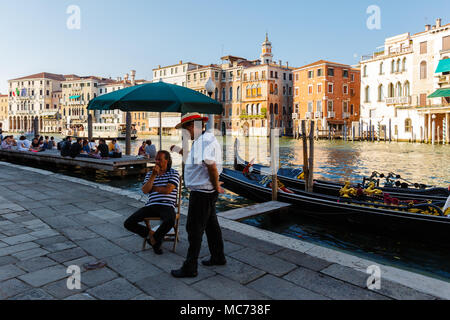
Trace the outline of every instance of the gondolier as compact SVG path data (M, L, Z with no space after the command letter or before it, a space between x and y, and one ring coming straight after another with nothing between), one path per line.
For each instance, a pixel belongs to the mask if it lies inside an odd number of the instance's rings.
M209 248L211 255L210 259L202 261L204 266L222 265L226 264L222 234L218 221L215 208L216 202L219 194L224 192L219 181L219 176L222 171L222 155L220 146L213 133L208 131L204 132L203 127L208 118L204 117L197 113L190 113L183 116L181 122L174 128L179 129L181 128L189 132L191 140L194 140L191 150L187 156L184 175L185 186L190 190L189 205L186 229L188 234L189 246L187 257L183 265L180 269L171 271L172 275L177 278L192 277L197 277L197 272L198 258L201 247L203 233L206 232ZM175 151L174 145L170 150ZM183 149L178 153L183 154Z

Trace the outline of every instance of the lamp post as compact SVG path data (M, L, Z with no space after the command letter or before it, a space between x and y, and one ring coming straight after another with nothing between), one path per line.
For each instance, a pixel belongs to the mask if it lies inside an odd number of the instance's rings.
M213 92L214 92L216 87L214 82L213 82L211 78L209 78L205 85L205 88L210 98L212 97ZM215 115L211 114L209 116L208 124L207 122L206 129L207 131L211 130L212 132L214 129L214 116Z
M436 144L435 143L435 122L436 116L434 113L432 116L432 137L431 135L432 139L432 145Z

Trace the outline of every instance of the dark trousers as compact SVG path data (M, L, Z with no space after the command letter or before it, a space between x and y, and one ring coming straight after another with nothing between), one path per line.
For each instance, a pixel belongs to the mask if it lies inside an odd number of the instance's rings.
M128 230L139 235L143 238L147 238L149 234L149 229L145 226L140 224L140 222L144 221L144 218L156 217L160 217L162 221L161 225L159 227L153 236L156 242L155 246L160 246L163 240L165 235L174 227L176 214L174 208L170 206L158 205L150 205L152 206L147 206L140 209L130 216L124 223L124 227Z
M183 266L188 272L197 271L197 262L201 247L203 233L206 233L208 244L212 260L221 261L225 259L224 251L224 247L221 230L217 218L215 206L218 196L218 192L210 193L196 192L194 191L190 193L189 205L186 228L188 234L189 246L186 260Z

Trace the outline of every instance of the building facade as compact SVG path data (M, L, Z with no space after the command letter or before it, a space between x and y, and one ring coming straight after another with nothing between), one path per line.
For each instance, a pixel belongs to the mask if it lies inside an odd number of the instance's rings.
M65 80L65 76L45 72L10 80L8 82L9 91L8 96L9 111L8 115L9 131L25 133L33 131L33 121L36 116L38 119L40 131L44 132L44 118L52 114L56 116L59 109L55 107L53 94L62 90L62 84Z
M0 129L2 129L4 131L8 131L9 128L8 115L9 106L8 101L8 95L1 95L0 93Z
M315 120L319 135L327 136L329 131L343 131L344 125L351 130L352 126L359 124L360 110L360 70L347 65L323 60L320 60L311 64L298 68L293 71L294 77L294 110L295 128L297 133L301 133L301 120L307 120L309 129L309 121Z
M445 97L435 97L431 95L440 88L448 84L444 71L435 75L439 62L450 56L450 24L442 26L441 19L437 19L435 26L425 25L425 31L412 35L405 33L386 39L382 50L362 58L361 65L362 78L361 83L361 122L365 132L372 131L377 138L404 141L415 141L432 142L433 136L440 141L445 141L447 137L449 106ZM433 135L433 123L435 122Z

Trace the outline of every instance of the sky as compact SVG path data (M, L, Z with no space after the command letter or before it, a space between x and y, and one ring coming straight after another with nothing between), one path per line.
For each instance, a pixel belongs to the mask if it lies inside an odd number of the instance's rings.
M92 75L106 77L122 77L132 69L136 70L136 79L152 80L152 68L177 63L181 60L202 64L220 63L220 56L231 55L252 59L259 58L266 31L271 42L275 61L289 62L289 66L298 67L322 59L354 65L358 63L361 55L370 54L383 44L385 38L407 32L412 34L423 31L425 24L435 24L436 18L442 18L442 24L450 23L450 17L443 15L450 13L450 0L421 1L415 0L340 0L305 1L301 0L231 0L225 1L209 0L69 0L0 0L0 92L5 94L7 90L7 80L41 72L63 74ZM367 28L367 21L373 21L373 11L367 13L367 9L375 4L379 9L379 28ZM75 4L79 9L79 20L74 12L67 9Z

